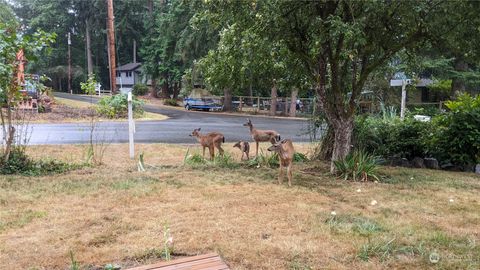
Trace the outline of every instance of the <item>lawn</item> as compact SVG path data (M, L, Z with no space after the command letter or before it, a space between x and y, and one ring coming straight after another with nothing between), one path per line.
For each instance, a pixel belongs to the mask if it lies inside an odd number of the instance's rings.
M190 154L201 152L197 146L170 145L159 144L137 145L137 150L144 153L147 171L138 173L135 161L128 160L128 145L109 145L103 160L106 165L85 168L58 175L37 177L0 176L0 269L66 269L70 264L70 250L85 269L101 269L105 264L114 263L128 267L162 260L163 232L167 225L170 229L174 245L173 258L217 251L233 269L480 269L480 177L474 174L415 169L385 167L381 169L382 179L377 183L365 183L342 181L327 174L328 165L320 162L296 163L292 188L276 184L277 169L240 165L223 168L212 166L184 166L183 161L188 146ZM71 162L81 162L85 155L85 146L36 146L27 149L34 157L53 157ZM240 154L227 143L224 148L239 162ZM301 152L308 153L310 146L297 144L296 148Z

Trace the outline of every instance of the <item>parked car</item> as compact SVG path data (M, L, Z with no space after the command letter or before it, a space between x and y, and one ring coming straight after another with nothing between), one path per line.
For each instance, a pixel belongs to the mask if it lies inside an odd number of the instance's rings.
M188 97L184 98L183 104L186 110L190 110L195 109L207 111L219 111L223 109L222 103L220 99L211 95L207 90L198 88L193 90Z

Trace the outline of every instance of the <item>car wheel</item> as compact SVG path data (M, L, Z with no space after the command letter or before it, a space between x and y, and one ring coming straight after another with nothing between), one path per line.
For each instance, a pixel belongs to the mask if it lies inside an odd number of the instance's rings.
M190 110L191 108L189 104L186 104L185 107L186 110Z

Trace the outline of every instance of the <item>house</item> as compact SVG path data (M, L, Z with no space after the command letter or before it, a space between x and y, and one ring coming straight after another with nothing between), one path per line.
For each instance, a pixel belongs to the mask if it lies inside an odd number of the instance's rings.
M119 89L121 93L127 93L132 90L133 86L140 83L145 84L149 86L151 85L151 81L146 79L146 76L144 76L142 68L141 63L135 62L137 63L130 63L117 67L116 72L116 83L117 89Z

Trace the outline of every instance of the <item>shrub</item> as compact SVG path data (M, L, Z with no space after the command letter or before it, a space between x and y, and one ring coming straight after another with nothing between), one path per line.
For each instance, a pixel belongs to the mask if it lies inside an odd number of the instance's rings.
M164 105L173 106L179 106L176 99L165 99L164 101Z
M55 160L51 159L42 160L36 161L31 159L27 156L23 147L14 147L12 150L8 161L4 162L2 157L0 164L0 174L8 175L9 174L19 174L32 176L45 175L57 173L61 173L80 167L79 165L70 164Z
M147 94L149 89L147 85L143 84L136 84L133 86L132 93L133 95L138 96L142 96L146 94Z
M377 175L377 161L375 157L362 151L357 150L349 154L346 158L342 160L334 161L334 164L337 170L338 174L346 180L351 179L354 181L367 181L372 178L378 180L380 179Z
M361 149L368 153L386 157L393 157L393 156L411 159L417 156L422 158L428 151L425 141L425 137L432 131L432 123L428 122L422 122L409 118L402 121L398 118L386 120L382 118L369 116L371 117L360 117L355 120L353 143L356 149Z
M460 96L456 101L450 101L445 104L450 111L433 119L433 123L437 127L429 134L427 142L429 153L444 163L450 162L456 165L464 166L470 166L480 162L480 95L472 98L468 93Z
M119 94L117 95L104 97L99 101L96 109L99 114L104 116L108 118L124 118L128 116L128 102L126 94ZM134 116L137 117L142 115L144 111L143 108L144 102L139 100L134 96L133 98L132 105Z
M278 168L279 166L279 158L277 153L274 153L270 155L268 154L264 154L262 150L261 153L248 161L247 163L249 167L261 167Z

